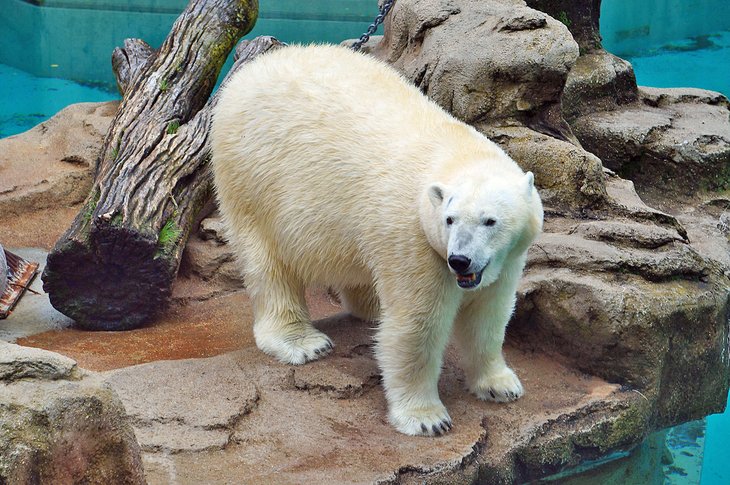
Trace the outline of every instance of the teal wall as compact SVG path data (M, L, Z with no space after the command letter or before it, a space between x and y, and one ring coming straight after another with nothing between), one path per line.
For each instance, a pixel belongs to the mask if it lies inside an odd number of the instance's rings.
M115 47L122 45L125 38L141 38L154 47L159 47L179 14L187 4L187 0L41 0L42 6L34 5L23 0L0 0L0 63L21 69L37 76L58 77L113 86L114 80L111 70L111 53ZM246 37L272 35L286 42L337 42L359 36L367 27L377 13L377 0L260 0L260 15L254 31Z
M730 30L730 2L726 0L602 0L600 24L603 43L607 50L620 56L638 55L678 40L706 35L712 32Z

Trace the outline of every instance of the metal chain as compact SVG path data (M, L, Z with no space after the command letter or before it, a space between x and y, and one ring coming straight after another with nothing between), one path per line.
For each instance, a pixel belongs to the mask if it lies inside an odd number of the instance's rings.
M352 44L351 48L355 51L359 51L362 46L369 41L370 37L375 33L379 25L382 23L394 4L396 0L386 0L380 8L379 13L375 18L373 23L369 26L367 30L357 41Z

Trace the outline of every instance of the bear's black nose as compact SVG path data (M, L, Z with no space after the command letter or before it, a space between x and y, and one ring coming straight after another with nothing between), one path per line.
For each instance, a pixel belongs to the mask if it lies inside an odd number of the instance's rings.
M451 268L458 273L464 273L469 267L472 261L467 257L460 255L451 255L448 259L448 263Z

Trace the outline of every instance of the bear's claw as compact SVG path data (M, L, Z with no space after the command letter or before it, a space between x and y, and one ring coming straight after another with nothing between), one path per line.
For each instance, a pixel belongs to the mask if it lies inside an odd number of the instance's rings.
M398 417L392 412L390 418L395 427L402 433L413 436L440 436L449 432L453 427L452 422L445 408L436 411L432 414L423 410L410 413L404 413Z
M293 333L293 332L288 335L262 334L256 335L257 346L263 351L284 363L298 365L319 359L331 353L334 349L334 345L328 336L321 332L310 326L306 326Z
M502 403L515 401L521 397L524 393L523 387L519 379L513 371L507 367L502 368L504 369L484 377L475 385L469 387L472 393L474 393L479 399Z

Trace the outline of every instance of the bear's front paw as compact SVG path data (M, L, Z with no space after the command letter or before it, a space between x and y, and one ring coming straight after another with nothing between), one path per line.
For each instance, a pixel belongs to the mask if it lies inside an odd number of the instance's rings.
M334 345L328 336L311 326L284 333L265 333L259 332L255 335L257 346L266 353L273 356L283 363L299 365L321 358L332 352Z
M489 374L479 379L477 383L469 386L470 391L475 394L478 398L484 400L504 403L514 401L521 397L524 393L523 387L517 375L508 367L504 367L498 371Z
M452 428L452 421L445 407L439 403L439 405L430 407L414 409L404 409L397 411L391 410L390 415L390 421L398 431L407 435L416 436L439 436L449 432Z

